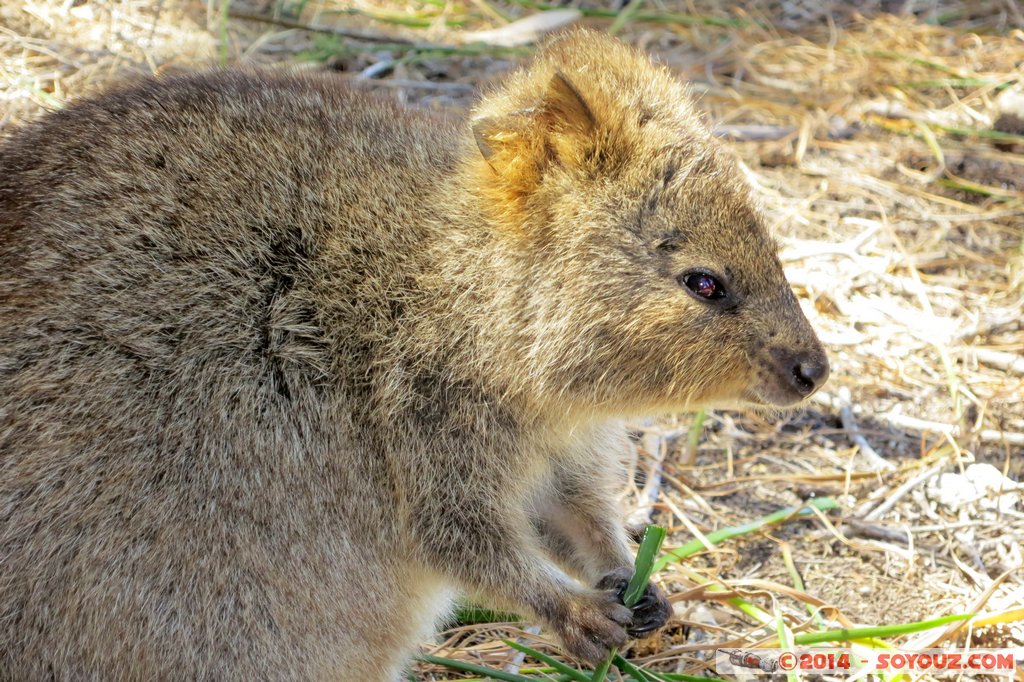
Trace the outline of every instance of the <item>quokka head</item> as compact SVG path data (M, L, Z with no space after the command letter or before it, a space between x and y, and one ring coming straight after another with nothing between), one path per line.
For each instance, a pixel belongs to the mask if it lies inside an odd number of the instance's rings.
M532 377L532 388L543 400L575 408L623 414L712 406L786 407L806 399L828 379L828 359L788 284L763 219L735 165L697 113L685 86L642 54L601 34L577 30L550 43L530 66L516 73L479 105L471 122L476 145L468 165L481 204L523 278L520 325L509 337L518 339L523 372Z

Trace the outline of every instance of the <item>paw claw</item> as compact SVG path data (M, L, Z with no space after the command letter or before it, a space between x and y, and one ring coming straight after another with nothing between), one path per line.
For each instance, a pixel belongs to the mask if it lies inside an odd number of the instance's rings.
M667 621L672 611L671 606L660 589L649 581L644 593L636 604L632 607L630 619L624 623L628 634L634 638L643 637L663 626ZM597 589L609 591L614 593L618 602L622 603L625 591L632 576L632 569L627 567L612 570L598 581Z
M642 598L632 609L633 619L627 630L630 635L635 638L643 637L658 629L664 625L671 615L672 609L663 592L652 583L649 583Z

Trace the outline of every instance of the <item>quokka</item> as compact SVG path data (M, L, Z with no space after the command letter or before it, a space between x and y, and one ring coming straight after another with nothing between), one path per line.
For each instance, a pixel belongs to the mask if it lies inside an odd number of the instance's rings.
M556 634L568 652L587 662L664 623L670 609L654 586L633 611L618 596L634 560L613 500L626 416L708 406L787 406L805 399L828 378L828 360L787 283L762 218L731 160L698 116L683 84L635 50L594 32L576 31L555 40L481 101L468 122L419 111L346 87L330 76L224 71L146 81L83 100L12 133L0 149L0 679L394 680L461 590L536 619Z

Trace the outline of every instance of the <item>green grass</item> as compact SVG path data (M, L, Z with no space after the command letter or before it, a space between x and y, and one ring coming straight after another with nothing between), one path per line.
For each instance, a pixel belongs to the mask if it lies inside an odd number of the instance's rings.
M785 508L761 518L741 525L723 528L709 533L705 536L710 545L715 545L727 540L749 534L777 524L796 516L802 516L812 513L812 509L826 511L838 508L838 504L831 497L813 499L802 507ZM658 572L671 563L680 561L707 548L700 539L694 539L675 549L669 551L655 563L654 571Z
M642 597L655 567L655 557L659 551L667 533L664 528L649 525L645 530L635 561L634 572L627 586L623 599L625 606L632 608ZM595 671L591 678L591 682L602 682L606 679L609 668L616 661L617 651L613 650L599 667Z
M547 665L542 677L532 677L436 656L418 656L419 660L479 675L486 679L517 682L546 680L564 682L605 682L611 666L617 668L626 682L696 682L714 678L646 670L637 666L614 651L592 674L573 667L549 655L517 642L505 640L507 645ZM876 648L890 646L884 639L941 627L973 618L975 614L951 615L934 619L900 624L826 630L792 634L786 625L778 608L773 615L738 596L725 601L762 625L774 628L781 646L806 646L825 643L849 642L857 646ZM648 526L637 554L633 575L624 594L624 603L631 607L640 599L651 576L668 565L706 549L703 542L691 541L656 558L666 534L663 528ZM707 534L707 541L713 545L762 530L796 517L837 508L838 504L830 498L818 498L801 507L786 508L747 523L717 530ZM518 619L508 614L499 614L501 621ZM720 586L709 586L709 591L724 591Z
M954 622L969 620L977 614L957 614L930 620L890 625L824 631L805 633L794 636L793 643L797 645L807 645L828 642L854 641L903 635L944 626Z
M504 47L479 44L455 45L440 45L424 48L406 43L374 43L371 48L364 44L354 42L346 37L313 28L314 33L313 48L299 53L298 58L305 61L321 62L333 57L358 54L368 52L402 52L407 53L402 59L407 63L426 60L486 55L495 57L510 56L525 56L533 51L527 47Z
M728 28L743 28L753 26L754 22L738 19L724 18L701 15L669 12L637 12L632 15L632 20L641 22L677 24L688 26L701 25ZM543 11L547 10L564 9L562 5L539 2L532 0L510 0L511 4ZM605 18L617 18L621 12L612 9L594 8L578 8L584 17Z
M218 52L219 66L225 67L229 64L230 50L230 38L228 29L231 0L221 0L218 22Z

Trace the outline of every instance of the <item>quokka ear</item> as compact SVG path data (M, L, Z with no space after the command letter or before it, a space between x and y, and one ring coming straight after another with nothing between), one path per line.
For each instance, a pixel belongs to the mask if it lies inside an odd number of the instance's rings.
M571 165L579 162L583 151L591 145L598 124L591 109L575 86L561 72L555 71L541 100L536 106L500 116L477 119L472 127L477 146L491 169L515 191L527 192L539 181L540 175L548 163L555 162Z
M596 127L596 118L578 90L564 74L556 70L548 86L541 111L544 122L552 131L571 132L583 135L592 135Z

